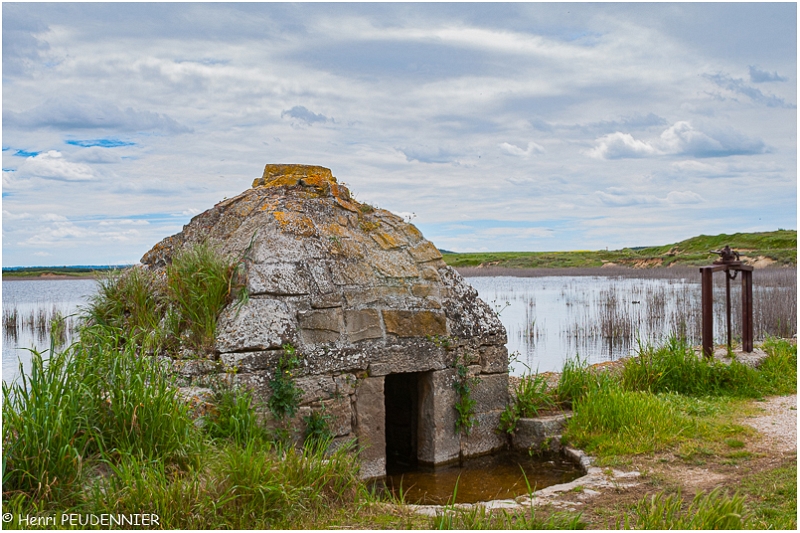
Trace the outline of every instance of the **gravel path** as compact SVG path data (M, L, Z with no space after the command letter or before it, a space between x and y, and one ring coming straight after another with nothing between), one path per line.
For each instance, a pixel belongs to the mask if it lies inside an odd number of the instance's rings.
M774 397L759 405L764 408L765 414L746 420L745 423L753 427L763 434L764 438L759 445L760 448L769 449L780 452L797 452L797 395Z

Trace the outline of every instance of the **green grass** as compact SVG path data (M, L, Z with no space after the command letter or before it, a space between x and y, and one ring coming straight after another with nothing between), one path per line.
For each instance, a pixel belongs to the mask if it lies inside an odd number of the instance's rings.
M751 517L745 510L743 497L737 494L730 496L719 488L707 493L698 493L687 507L679 494L667 495L660 493L644 498L634 506L621 524L624 529L662 530L672 529L695 530L711 530L724 529L731 530L750 529L752 524Z
M84 317L88 323L118 330L125 338L149 350L173 350L182 347L201 352L212 351L217 318L224 307L235 299L247 298L243 287L238 284L237 267L233 261L220 255L209 245L199 244L178 251L164 274L142 267L135 267L119 271L113 271L100 281L99 291L92 299Z
M773 232L723 234L712 236L701 235L673 244L652 247L628 248L611 251L525 252L463 253L444 253L443 258L448 265L455 267L474 267L480 265L513 268L573 268L600 267L608 261L623 266L629 266L641 261L656 260L663 266L677 264L690 266L708 264L719 257L708 251L723 248L726 244L750 257L766 256L781 265L797 265L797 230L778 230Z
M566 437L573 444L598 456L601 461L612 462L624 456L648 453L671 448L684 460L697 462L704 454L720 455L732 460L748 459L750 455L731 450L740 442L739 437L754 431L735 423L735 417L743 411L745 399L796 392L796 346L785 340L772 339L766 345L768 356L758 371L734 361L729 365L698 358L691 349L675 340L658 349L646 348L638 359L627 360L620 375L590 369L579 361L566 362L556 393L561 400L572 402L574 414L567 424Z
M741 484L741 488L748 496L748 506L753 510L753 527L759 529L797 530L797 464L795 459L791 463L746 477Z
M758 398L767 392L767 388L761 384L763 374L735 360L727 364L716 360L698 357L693 348L684 342L674 338L661 348L641 347L637 358L626 359L622 374L622 386L628 390L637 390L653 392L673 392L693 396L718 395L724 394L730 396Z
M566 405L572 405L590 393L616 385L616 378L603 371L598 371L589 367L586 360L576 357L565 362L555 391L555 395L558 401Z
M571 513L559 512L544 517L538 516L534 510L526 511L514 511L510 512L506 510L491 511L482 506L475 506L469 509L445 509L442 514L437 516L433 522L433 529L442 530L526 530L530 531L539 530L583 530L586 524L582 521L580 513Z
M697 436L698 429L696 421L682 413L675 405L661 397L644 392L624 390L618 387L606 387L590 391L573 405L574 414L567 424L566 437L588 453L602 456L643 454L655 452L676 444L683 439Z

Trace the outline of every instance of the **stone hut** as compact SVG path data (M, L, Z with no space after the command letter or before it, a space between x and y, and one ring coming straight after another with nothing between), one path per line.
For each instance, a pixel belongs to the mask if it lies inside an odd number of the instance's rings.
M141 259L150 268L162 268L183 244L206 241L243 262L249 300L238 308L229 305L219 318L214 355L174 362L188 384L198 385L223 376L252 389L258 399L266 401L272 392L269 384L287 342L294 346L301 361L295 382L303 391L295 426L302 432L303 416L324 408L337 444L356 439L360 450L363 478L384 476L388 467L417 463L435 465L503 448L507 440L495 431L508 398L508 361L505 330L494 312L458 274L443 262L440 252L415 227L390 212L356 201L326 167L270 164L248 190L193 218L179 233L160 242ZM456 364L467 366L469 375L479 378L470 395L475 401L474 427L467 434L456 429Z

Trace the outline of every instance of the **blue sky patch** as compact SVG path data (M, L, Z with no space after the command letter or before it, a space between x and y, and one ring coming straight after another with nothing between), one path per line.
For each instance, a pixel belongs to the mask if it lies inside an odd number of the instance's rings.
M77 140L68 140L64 142L70 145L82 147L94 147L111 148L125 146L134 146L136 143L118 140L118 139L109 138L107 139Z
M34 157L40 154L42 152L35 151L31 151L21 150L22 149L18 150L14 153L15 156L24 157Z
M2 171L5 172L15 172L16 170L17 169L6 168L2 168Z

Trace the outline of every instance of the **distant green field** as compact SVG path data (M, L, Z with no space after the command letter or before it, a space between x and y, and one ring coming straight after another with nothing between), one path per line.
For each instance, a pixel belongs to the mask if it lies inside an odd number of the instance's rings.
M778 230L773 232L724 234L713 236L702 235L669 245L610 251L530 252L454 253L443 253L443 258L448 265L456 267L494 266L512 268L541 268L600 267L608 263L633 267L664 267L672 265L696 266L710 263L719 257L709 251L729 245L744 258L756 259L762 257L775 262L772 266L793 266L797 264L797 230Z
M90 266L66 266L62 267L22 267L3 269L2 276L5 279L22 278L40 278L59 277L82 278L90 278L95 277L109 271L111 267L101 266L94 267Z

